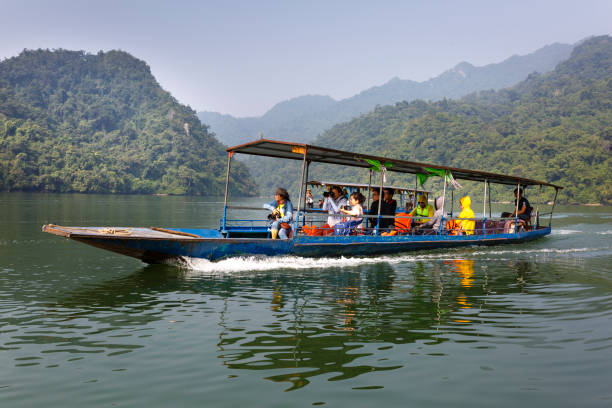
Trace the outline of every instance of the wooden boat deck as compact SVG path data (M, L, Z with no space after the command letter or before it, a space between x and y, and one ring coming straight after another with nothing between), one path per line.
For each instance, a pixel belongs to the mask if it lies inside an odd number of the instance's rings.
M84 237L109 238L116 238L120 237L124 238L162 240L174 239L187 240L194 240L204 238L201 236L181 231L161 228L157 227L144 228L140 227L82 227L62 226L51 224L42 226L42 230L52 234L69 238Z

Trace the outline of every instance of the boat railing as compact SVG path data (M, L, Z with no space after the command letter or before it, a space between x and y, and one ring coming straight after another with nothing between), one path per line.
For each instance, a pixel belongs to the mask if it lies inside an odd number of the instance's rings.
M356 234L364 233L370 235L473 235L515 234L543 228L536 222L537 218L534 214L528 222L514 217L486 217L462 218L447 216L443 217L438 230L414 228L414 224L408 228L404 228L393 225L387 228L356 228ZM322 228L330 214L306 211L310 216L304 217L298 230L298 235L334 235L334 228ZM402 219L411 220L411 224L418 221L428 221L431 217L404 216L398 215L371 215L363 214L362 219ZM464 231L459 227L461 221L474 221L474 230Z
M266 219L226 219L226 227L258 227L265 226L270 221ZM219 225L222 226L222 220L220 220Z
M414 228L416 222L427 222L432 217L423 217L399 215L372 215L366 214L362 215L364 222L360 227L356 229L356 233L364 233L370 235L446 235L450 236L461 235L477 235L482 236L498 234L514 234L542 228L539 224L539 217L550 214L550 213L533 214L530 220L526 221L515 218L489 217L461 218L448 215L443 217L438 230ZM297 235L334 235L334 228L323 228L330 214L312 209L306 209L297 212L293 222L294 229ZM244 232L253 231L259 231L263 228L269 228L270 220L262 218L258 219L247 218L233 219L226 218L219 221L219 229L236 229ZM393 219L394 223L387 228L369 227L365 220L381 220L384 219ZM227 205L227 209L254 211L269 211L261 207ZM474 221L474 229L467 231L461 228L461 221ZM410 220L411 227L407 228L395 225L395 220L399 219ZM337 218L342 219L348 218L338 213Z
M234 209L249 210L264 211L268 211L268 210L262 207L243 206L229 205L225 207L228 209Z

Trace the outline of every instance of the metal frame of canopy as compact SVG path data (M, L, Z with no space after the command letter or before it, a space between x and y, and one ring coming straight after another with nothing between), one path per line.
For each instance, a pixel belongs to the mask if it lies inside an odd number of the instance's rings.
M302 169L300 183L300 192L297 208L298 216L294 221L296 228L300 212L305 210L305 193L310 163L315 162L370 169L372 164L368 160L384 164L381 172L380 193L381 198L384 185L384 179L385 171L414 174L428 174L430 169L442 171L444 180L442 208L444 212L447 178L450 173L455 179L484 182L483 217L486 217L486 209L487 187L489 191L489 212L490 210L490 184L516 185L518 189L529 186L540 186L540 191L543 186L555 188L555 195L549 221L550 226L558 192L563 187L546 182L520 177L432 164L415 162L379 156L344 151L306 144L262 139L227 148L228 157L224 204L222 233L226 234L227 205L229 181L229 174L231 167L231 159L234 153L271 157L302 161ZM380 217L381 201L379 201L378 213ZM539 216L539 197L536 212ZM371 185L372 170L370 170L370 180L369 185ZM515 214L518 212L518 199L517 201ZM517 223L518 215L514 215ZM304 197L304 205L301 201ZM388 169L384 167L390 165Z
M310 184L310 186L315 186L322 187L326 186L330 188L334 186L347 187L350 189L367 189L368 192L367 203L366 207L369 207L369 203L371 190L375 190L380 188L380 186L371 184L371 177L370 179L370 184L346 182L324 181L311 180L306 182L306 190ZM415 200L414 205L416 205L416 197L421 194L429 195L432 191L389 185L384 187L386 189L390 189L394 190L400 194L400 205L404 207L403 197L403 193L408 193L414 196Z
M342 182L330 181L326 181L310 180L305 183L311 186L317 186L321 187L325 186L330 187L335 186L352 188L353 189L376 189L380 187L379 185L375 185L363 183ZM432 192L431 191L420 189L416 189L407 187L403 187L391 185L388 185L384 188L394 190L399 193L425 194L428 195Z

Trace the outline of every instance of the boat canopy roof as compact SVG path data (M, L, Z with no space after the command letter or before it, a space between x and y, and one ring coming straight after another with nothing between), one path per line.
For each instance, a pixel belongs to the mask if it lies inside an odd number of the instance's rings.
M562 189L562 187L550 183L519 177L431 164L408 161L384 157L338 150L300 143L262 139L259 139L248 143L226 148L228 152L298 160L305 160L313 162L333 164L352 167L370 168L373 166L366 160L375 160L382 164L392 163L386 171L415 174L428 174L427 168L450 171L455 179L459 179L475 181L488 181L492 183L510 185L516 185L520 182L521 186L539 185L552 187L556 189Z
M367 189L369 185L370 189L380 189L380 185L372 184L370 185L362 183L339 182L329 181L321 181L311 180L307 182L308 185L317 186L325 186L329 187L334 186L363 189ZM392 189L397 192L404 193L402 192L421 194L430 194L431 192L426 190L403 187L396 186L390 185L384 185L383 188L388 189Z

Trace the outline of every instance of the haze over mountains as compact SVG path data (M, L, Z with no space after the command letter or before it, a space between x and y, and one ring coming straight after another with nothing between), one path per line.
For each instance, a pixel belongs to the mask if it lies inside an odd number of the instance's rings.
M402 101L410 101L418 99L435 101L447 98L455 99L480 90L497 90L511 86L526 78L530 73L537 72L543 73L552 70L559 62L568 58L574 45L556 43L541 48L530 54L522 56L513 56L501 62L478 67L466 62L459 63L453 68L429 80L422 82L393 78L383 85L370 88L352 97L338 101L328 96L314 95L301 96L281 102L260 117L238 118L213 112L198 112L198 116L202 122L208 125L222 143L229 145L235 145L257 138L260 132L269 139L309 142L322 132L337 124L369 112L378 105L387 105Z

